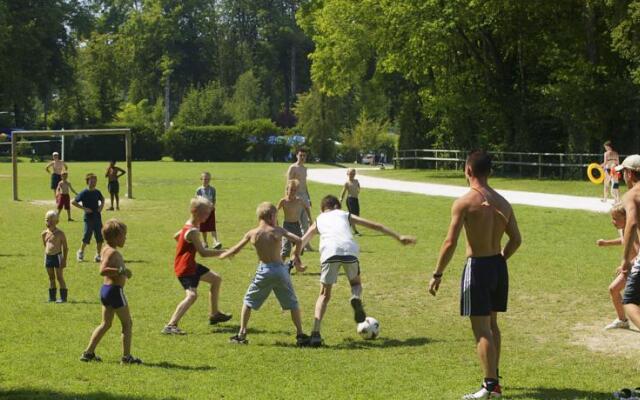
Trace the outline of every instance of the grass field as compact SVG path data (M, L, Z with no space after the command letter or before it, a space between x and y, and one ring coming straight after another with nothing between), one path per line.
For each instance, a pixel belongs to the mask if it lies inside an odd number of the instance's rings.
M20 202L11 201L10 164L0 163L0 330L0 398L13 399L373 399L455 399L479 386L481 377L468 320L458 316L458 287L464 256L463 239L446 273L437 299L427 295L426 287L448 224L451 199L364 189L361 196L362 215L382 222L402 233L417 235L419 243L406 249L391 239L369 231L360 238L365 308L381 322L381 338L366 342L357 337L348 300L350 291L344 276L340 277L322 329L326 346L319 349L294 348L294 330L288 314L282 312L273 296L251 319L248 346L232 346L227 339L236 332L242 298L256 267L254 251L246 249L230 262L207 259L203 263L224 276L220 307L235 315L231 323L213 328L207 325L205 296L201 297L180 324L189 334L183 337L166 337L159 332L184 294L173 274L174 234L188 217L188 202L198 184L199 171L210 170L218 193L218 228L223 245L230 246L255 224L255 206L263 200L278 201L283 191L285 164L211 164L162 162L134 164L135 200L123 200L120 212L105 212L103 220L116 216L129 225L128 240L122 252L134 274L126 288L134 323L133 354L146 361L143 366L122 366L118 363L121 352L118 321L96 350L105 362L88 364L77 361L100 317L98 290L102 282L95 262L77 263L73 256L81 238L82 222L60 223L70 242L71 255L65 272L71 302L63 305L46 303L48 279L42 264L42 245L39 238L51 194L43 164L20 164ZM511 286L509 312L502 316L503 346L502 381L507 399L609 399L616 388L639 386L639 334L630 331L604 332L601 328L615 317L606 292L621 252L619 248L596 248L595 239L616 236L605 214L517 206L515 210L523 235L523 247L510 261ZM318 292L318 253L308 253L303 257L309 272L293 277L307 330L311 327L313 306ZM70 180L79 190L85 172L103 172L107 163L70 163ZM323 194L338 193L341 188L310 183L314 215ZM499 187L540 189L538 182L499 180ZM383 171L383 176L405 178L402 171ZM553 182L566 189L575 183ZM104 194L107 186L102 178L98 184Z
M595 185L587 180L529 179L520 179L497 177L491 179L492 185L498 189L530 191L544 193L561 194L594 197L602 197L603 185ZM443 170L387 169L385 170L362 170L362 174L385 178L412 181L445 184L460 186L467 186L463 170ZM621 179L621 191L626 191L624 183Z

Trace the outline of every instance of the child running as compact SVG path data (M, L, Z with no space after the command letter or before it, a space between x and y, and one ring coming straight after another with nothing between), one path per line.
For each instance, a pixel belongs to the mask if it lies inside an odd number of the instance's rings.
M208 247L207 238L207 232L211 232L213 243L213 248L218 249L222 248L222 244L218 240L215 215L216 197L216 191L214 187L210 185L211 175L209 172L203 172L201 175L202 186L197 189L195 195L198 197L205 197L212 205L210 213L205 221L201 223L199 227L202 237L204 247Z
M351 225L361 225L385 234L394 238L404 245L415 244L417 240L411 236L400 235L383 225L340 210L341 204L335 196L329 195L323 198L321 204L321 213L302 239L303 246L312 239L315 234L320 234L321 289L315 308L314 326L311 334L310 345L316 348L322 344L322 339L320 333L321 323L331 296L332 287L337 281L338 273L341 266L343 267L350 283L352 296L350 302L354 310L354 318L357 323L365 321L366 315L361 301L362 289L358 256L359 252L359 246L353 239L351 231Z
M302 332L301 313L288 269L284 264L280 252L281 239L285 237L296 245L293 258L296 265L300 264L301 239L277 225L277 209L272 203L264 202L259 205L256 211L259 222L257 227L247 232L240 242L223 253L220 257L222 259L236 255L249 241L254 245L259 261L256 274L245 295L241 315L241 324L238 334L230 338L230 343L247 344L247 326L253 309L258 310L273 290L283 310L290 310L292 319L296 329L296 339L297 345L302 346L308 345L310 337Z
M102 304L102 322L94 331L90 339L88 346L79 359L84 362L97 361L103 361L95 353L95 349L104 335L111 327L114 315L118 316L122 326L122 337L123 355L121 359L121 364L142 364L142 360L131 355L132 329L132 322L127 300L123 290L127 280L132 277L132 272L125 266L123 257L116 248L125 246L127 228L125 224L115 219L111 219L106 222L102 231L107 244L102 251L101 256L102 260L99 274L103 276L103 284L100 291L100 296Z
M358 216L360 215L360 208L359 201L358 197L360 192L360 186L359 181L355 179L356 171L354 168L349 168L347 171L348 180L344 183L343 189L340 196L340 202L343 203L344 196L347 194L347 207L350 214ZM353 226L354 234L359 235L360 234L354 224Z
M302 236L300 217L304 209L309 221L312 221L310 209L306 202L296 195L298 187L298 181L294 179L288 180L285 195L278 203L277 210L283 209L284 213L284 219L283 228L288 232L298 237ZM292 242L284 235L282 239L281 256L283 261L291 255ZM287 264L290 272L294 265L292 259ZM296 267L297 271L302 272L306 269L300 265Z
M180 231L175 234L174 238L177 242L176 254L174 264L175 273L186 293L185 299L179 303L170 320L162 330L162 334L179 335L187 334L182 330L178 328L178 323L184 315L197 299L197 289L201 280L210 284L209 299L209 323L212 325L230 320L232 315L219 312L218 301L222 278L216 273L195 261L196 253L203 257L214 257L222 254L221 250L203 248L203 243L201 242L198 228L209 216L213 207L210 201L203 197L197 197L191 200L190 207L191 216Z
M105 176L108 180L108 191L110 195L110 208L107 209L113 212L114 199L115 197L116 210L119 210L119 184L118 179L127 172L116 166L116 160L112 160L109 165L106 171Z
M57 211L58 217L63 208L67 211L68 217L68 221L74 221L71 217L70 208L70 191L76 195L78 194L72 186L68 179L68 174L65 170L61 176L61 180L58 184L56 191L56 197Z
M629 323L625 313L621 293L624 288L629 273L621 270L623 269L618 268L616 276L609 286L609 291L613 305L617 315L616 319L605 327L604 330L619 329L629 329ZM626 222L626 212L622 203L616 203L612 208L610 212L613 224L621 234L624 230ZM610 240L599 239L596 243L599 247L621 245L622 243L622 237ZM634 251L637 253L640 248L639 244L636 240Z
M96 254L94 261L101 262L101 249L103 243L101 213L105 203L104 197L96 187L97 181L97 176L90 172L86 177L87 188L81 191L72 202L74 206L84 210L84 232L81 247L77 252L77 261L84 261L84 251L86 246L90 243L92 235L95 236L96 244Z
M63 270L66 266L68 250L67 241L64 232L57 228L58 219L58 212L51 210L45 214L45 222L47 229L43 231L41 235L43 244L45 249L45 265L49 278L49 302L66 303L68 292L63 275ZM56 278L60 287L60 299L56 301Z

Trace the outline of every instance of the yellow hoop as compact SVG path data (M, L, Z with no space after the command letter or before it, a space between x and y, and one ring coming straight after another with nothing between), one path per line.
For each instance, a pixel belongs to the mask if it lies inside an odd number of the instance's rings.
M592 163L588 166L587 170L587 174L588 178L592 183L597 185L601 184L604 180L605 176L605 173L602 167L597 163ZM594 169L599 171L599 177L596 178L593 174Z

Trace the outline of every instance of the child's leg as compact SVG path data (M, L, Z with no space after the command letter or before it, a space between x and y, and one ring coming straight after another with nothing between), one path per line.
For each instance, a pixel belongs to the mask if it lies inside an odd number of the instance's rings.
M202 233L203 243L206 245L208 245L207 240L207 232L200 232Z
M211 234L212 236L212 240L214 244L219 242L218 238L217 231L212 231Z
M64 279L63 272L64 269L60 267L61 268L51 268L55 270L55 275L61 289L66 289L66 284ZM55 288L55 283L54 286Z
M177 326L180 320L197 299L197 288L190 288L186 290L186 296L184 300L178 304L178 305L168 324L172 326Z
M303 333L301 317L301 313L300 308L296 308L291 310L291 314L292 320L296 328L297 334L298 335L304 334Z
M53 303L56 299L56 285L54 268L46 268L47 273L49 278L49 301Z
M624 321L627 319L624 310L621 293L620 292L624 289L626 280L626 274L619 274L611 283L608 289L618 318L619 320Z
M70 210L71 212L70 208L67 208L66 210L68 217L68 221L71 221L72 220Z
M354 278L349 280L351 288L352 298L361 298L362 294L362 286L360 277L359 275Z
M96 251L99 256L101 254L101 250L103 245L103 241L96 241Z
M636 327L640 326L640 306L636 304L630 304L632 303L628 304L624 304L624 310L628 318Z
M199 280L206 282L210 284L209 301L209 315L213 316L219 313L218 302L219 298L219 294L222 280L221 276L214 272L210 271L201 276Z
M122 327L122 337L123 353L123 357L129 356L130 354L132 338L132 322L128 305L124 306L114 310L120 320Z
M110 328L113 320L114 314L114 309L110 307L102 306L102 322L94 331L92 335L88 346L85 351L88 353L95 353L95 350L98 344L104 335Z
M244 303L241 312L241 316L240 327L238 335L242 337L246 336L248 323L250 318L252 309L247 305L245 304Z
M316 302L315 309L314 321L313 332L320 332L321 322L326 312L327 306L331 297L332 285L330 284L321 284L320 294Z
M115 193L114 195L115 197L116 205L116 209L119 210L119 193Z

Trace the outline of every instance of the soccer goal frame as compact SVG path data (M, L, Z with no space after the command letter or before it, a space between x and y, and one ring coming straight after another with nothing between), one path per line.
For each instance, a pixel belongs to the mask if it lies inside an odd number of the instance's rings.
M22 131L11 131L11 138L12 175L13 193L13 201L19 201L18 190L18 162L17 153L18 137L24 137L71 136L115 135L124 135L125 139L125 152L127 175L127 198L133 199L132 188L132 138L130 129L100 129L78 130L44 130Z

